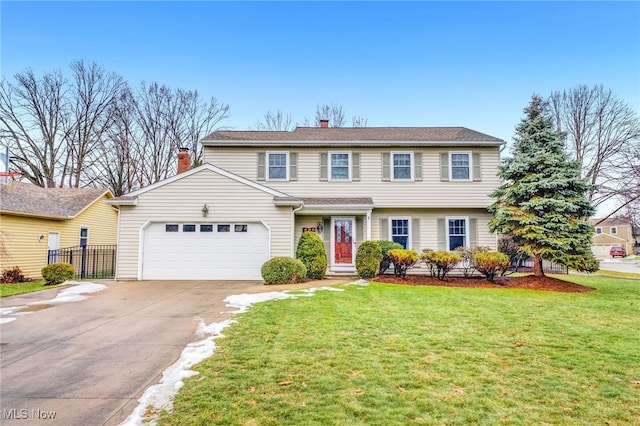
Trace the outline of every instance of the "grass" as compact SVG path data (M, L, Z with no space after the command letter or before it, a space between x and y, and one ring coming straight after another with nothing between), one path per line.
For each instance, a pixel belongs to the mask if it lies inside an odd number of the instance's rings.
M223 332L227 337L217 340L218 350L196 368L200 374L188 379L176 397L173 413L161 413L159 425L444 425L449 424L509 425L640 424L640 285L635 281L598 277L567 276L569 280L599 289L590 293L572 294L521 290L399 286L374 283L367 287L345 286L343 292L321 291L310 297L257 304L246 313L235 316L238 321Z
M30 282L18 283L4 284L0 284L0 297L4 297L17 295L50 289L56 286L45 286L45 281L41 279Z
M600 276L605 276L610 277L630 279L634 279L639 280L640 278L640 274L627 272L623 272L606 270L599 270L594 273L594 274Z

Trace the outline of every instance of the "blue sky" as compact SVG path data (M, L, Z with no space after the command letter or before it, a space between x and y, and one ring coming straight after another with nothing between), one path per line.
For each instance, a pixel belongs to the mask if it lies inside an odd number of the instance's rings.
M37 73L56 70L69 74L68 64L77 59L94 62L125 77L134 87L143 80L198 91L206 97L214 96L231 106L231 118L220 124L234 129L248 129L269 110L281 109L292 114L295 120L314 116L316 104L334 102L343 106L349 116L358 115L368 118L368 126L465 126L509 141L533 92L547 96L554 90L568 89L580 84L602 84L640 112L640 2L358 2L21 2L1 1L1 68L4 78L30 67Z

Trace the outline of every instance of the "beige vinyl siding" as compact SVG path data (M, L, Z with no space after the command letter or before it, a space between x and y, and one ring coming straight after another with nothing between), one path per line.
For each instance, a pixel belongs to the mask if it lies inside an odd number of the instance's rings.
M372 216L372 239L376 240L381 239L380 219L387 219L390 217L410 217L412 220L419 219L420 228L419 235L419 247L412 243L413 248L419 251L426 248L430 249L437 250L438 246L437 220L449 217L466 217L477 220L477 246L487 246L494 250L497 249L497 238L495 234L489 232L488 225L491 216L485 209L374 209ZM410 233L413 234L413 228Z
M41 270L47 263L47 256L48 236L49 232L58 232L60 236L59 248L79 246L80 227L89 227L89 245L115 245L117 240L117 211L106 203L106 196L98 199L74 218L65 220L53 220L22 216L2 215L0 219L0 224L5 251L0 257L0 270L17 266L21 269L26 276L36 279L41 277ZM39 235L43 235L43 239L39 240Z
M289 151L297 153L298 167L298 181L264 181L265 185L291 195L305 197L334 197L338 194L343 197L372 197L377 208L408 207L435 208L455 208L486 207L494 201L488 196L500 183L497 175L500 158L498 147L471 147L447 148L439 147L414 149L402 148L397 151L420 153L422 158L422 181L382 181L382 152L390 152L396 149L364 148L350 148L342 151L360 154L360 181L320 181L320 152L340 152L340 149L296 148ZM479 152L481 158L482 180L474 182L441 182L440 177L440 152L459 151ZM220 148L206 147L205 152L205 161L251 180L257 180L257 152L262 151L256 148Z
M118 248L118 257L116 279L138 279L140 231L147 222L176 223L224 223L263 222L270 230L270 256L293 256L292 245L293 238L292 215L290 207L274 207L273 196L257 189L220 175L212 171L204 169L194 174L138 195L138 206L120 206L120 244ZM209 211L207 218L202 217L202 206L207 203Z

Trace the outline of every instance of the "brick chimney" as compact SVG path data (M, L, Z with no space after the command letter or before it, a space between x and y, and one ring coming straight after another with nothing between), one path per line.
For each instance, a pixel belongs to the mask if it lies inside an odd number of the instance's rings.
M323 128L328 128L329 126L329 120L325 119L321 119L320 122L320 127Z
M185 147L179 148L178 156L177 173L179 174L185 172L191 168L191 161L190 156L189 149Z

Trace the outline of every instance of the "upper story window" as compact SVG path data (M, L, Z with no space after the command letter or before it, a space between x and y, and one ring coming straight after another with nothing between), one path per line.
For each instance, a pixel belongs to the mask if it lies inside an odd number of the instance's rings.
M284 152L267 152L268 162L268 180L288 180L288 153Z
M296 152L278 151L270 152L257 152L257 180L260 181L270 180L275 181L294 181L298 179L297 162L298 155Z
M81 227L80 229L80 233L79 244L81 247L85 247L88 245L89 239L89 228L87 227Z
M444 182L449 181L465 182L466 181L482 181L481 164L481 152L472 152L450 151L450 152L440 152L440 180Z
M602 234L602 229L601 227L597 227L596 230L596 234Z
M450 180L471 180L471 153L455 152L450 152Z
M393 180L413 180L412 153L408 152L391 152L392 157L393 171Z
M351 180L351 166L350 153L334 152L329 153L330 161L330 180Z
M617 227L611 227L611 233L612 235L616 235L617 233Z

